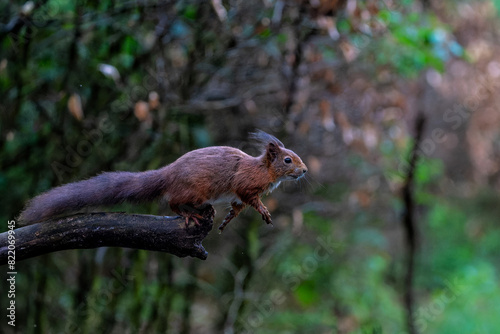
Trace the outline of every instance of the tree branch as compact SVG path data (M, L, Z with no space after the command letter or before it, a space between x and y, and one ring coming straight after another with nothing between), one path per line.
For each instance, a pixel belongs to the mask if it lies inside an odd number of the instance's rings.
M48 253L71 249L87 249L101 247L122 247L165 252L181 257L190 256L205 260L208 254L200 243L207 236L213 226L214 210L211 206L201 213L203 218L199 219L200 225L196 225L192 222L186 226L184 217L173 217L118 213L101 213L81 214L47 221L15 229L15 260L18 261ZM7 264L9 252L8 245L8 232L0 233L0 265Z

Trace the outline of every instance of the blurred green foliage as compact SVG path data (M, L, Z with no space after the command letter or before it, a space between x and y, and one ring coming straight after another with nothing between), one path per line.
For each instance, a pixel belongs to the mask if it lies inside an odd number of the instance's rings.
M419 74L423 69L431 67L440 71L444 71L446 61L455 56L461 57L465 54L463 48L450 35L449 28L443 25L440 20L432 15L423 15L416 13L409 13L405 14L395 11L383 10L378 13L378 19L387 26L388 33L383 36L374 47L375 55L375 62L381 66L388 65L392 66L402 75L413 77Z

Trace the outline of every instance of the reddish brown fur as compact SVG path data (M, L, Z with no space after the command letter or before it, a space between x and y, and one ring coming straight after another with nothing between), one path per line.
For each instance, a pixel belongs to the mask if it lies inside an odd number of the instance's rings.
M270 214L259 198L263 193L273 190L281 181L297 179L305 174L307 167L293 151L286 149L278 139L261 131L251 136L263 145L263 153L258 157L253 157L235 148L223 146L209 147L188 152L171 164L157 170L136 173L122 172L104 173L93 178L57 187L32 199L19 217L26 223L32 223L87 207L116 204L126 201L136 202L149 201L161 196L165 197L173 211L187 217L195 210L218 201L231 202L232 208L221 226L221 230L248 205L256 209L267 223L271 223Z

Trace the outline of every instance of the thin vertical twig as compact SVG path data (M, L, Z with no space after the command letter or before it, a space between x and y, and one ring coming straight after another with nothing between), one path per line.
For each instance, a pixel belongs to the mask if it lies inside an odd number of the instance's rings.
M179 332L182 334L187 334L191 333L191 322L192 307L195 303L194 300L196 293L197 287L196 280L198 267L196 262L191 261L188 268L190 278L184 289L184 294L183 299L184 303L182 311L181 331Z
M414 215L415 207L415 203L413 194L415 169L418 162L418 151L422 138L425 120L423 114L419 113L416 119L415 128L415 137L413 146L410 155L410 159L404 185L402 191L403 202L404 208L402 218L402 222L405 233L406 247L406 259L405 257L406 270L404 280L404 299L407 315L407 328L409 334L415 334L417 333L413 319L414 317L414 293L413 289L414 279L415 259L417 240L416 225Z
M306 10L304 4L301 4L299 8L299 12L297 16L293 23L294 34L296 39L296 47L295 47L293 60L291 64L291 71L289 79L289 83L287 89L287 95L286 100L284 104L284 112L287 116L291 111L291 109L295 101L295 96L298 88L297 86L297 82L300 76L300 72L299 69L304 57L304 49L310 37L315 34L315 30L310 30L305 33L302 24L304 18L304 14Z
M68 53L66 71L61 82L61 89L63 90L67 89L68 83L72 74L77 67L78 59L78 43L81 37L81 25L83 20L82 16L84 11L82 5L80 1L76 1L73 16L73 36L70 44L68 49Z

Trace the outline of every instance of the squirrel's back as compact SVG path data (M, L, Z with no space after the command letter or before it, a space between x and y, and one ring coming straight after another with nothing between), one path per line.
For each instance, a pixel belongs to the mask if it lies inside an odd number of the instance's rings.
M234 178L242 164L248 163L257 159L236 148L225 146L212 146L191 151L185 154L168 166L170 172L167 176L169 186L166 194L168 200L174 203L189 203L195 205L200 205L204 203L214 203L222 201L226 198L234 198ZM257 173L257 169L253 172Z

